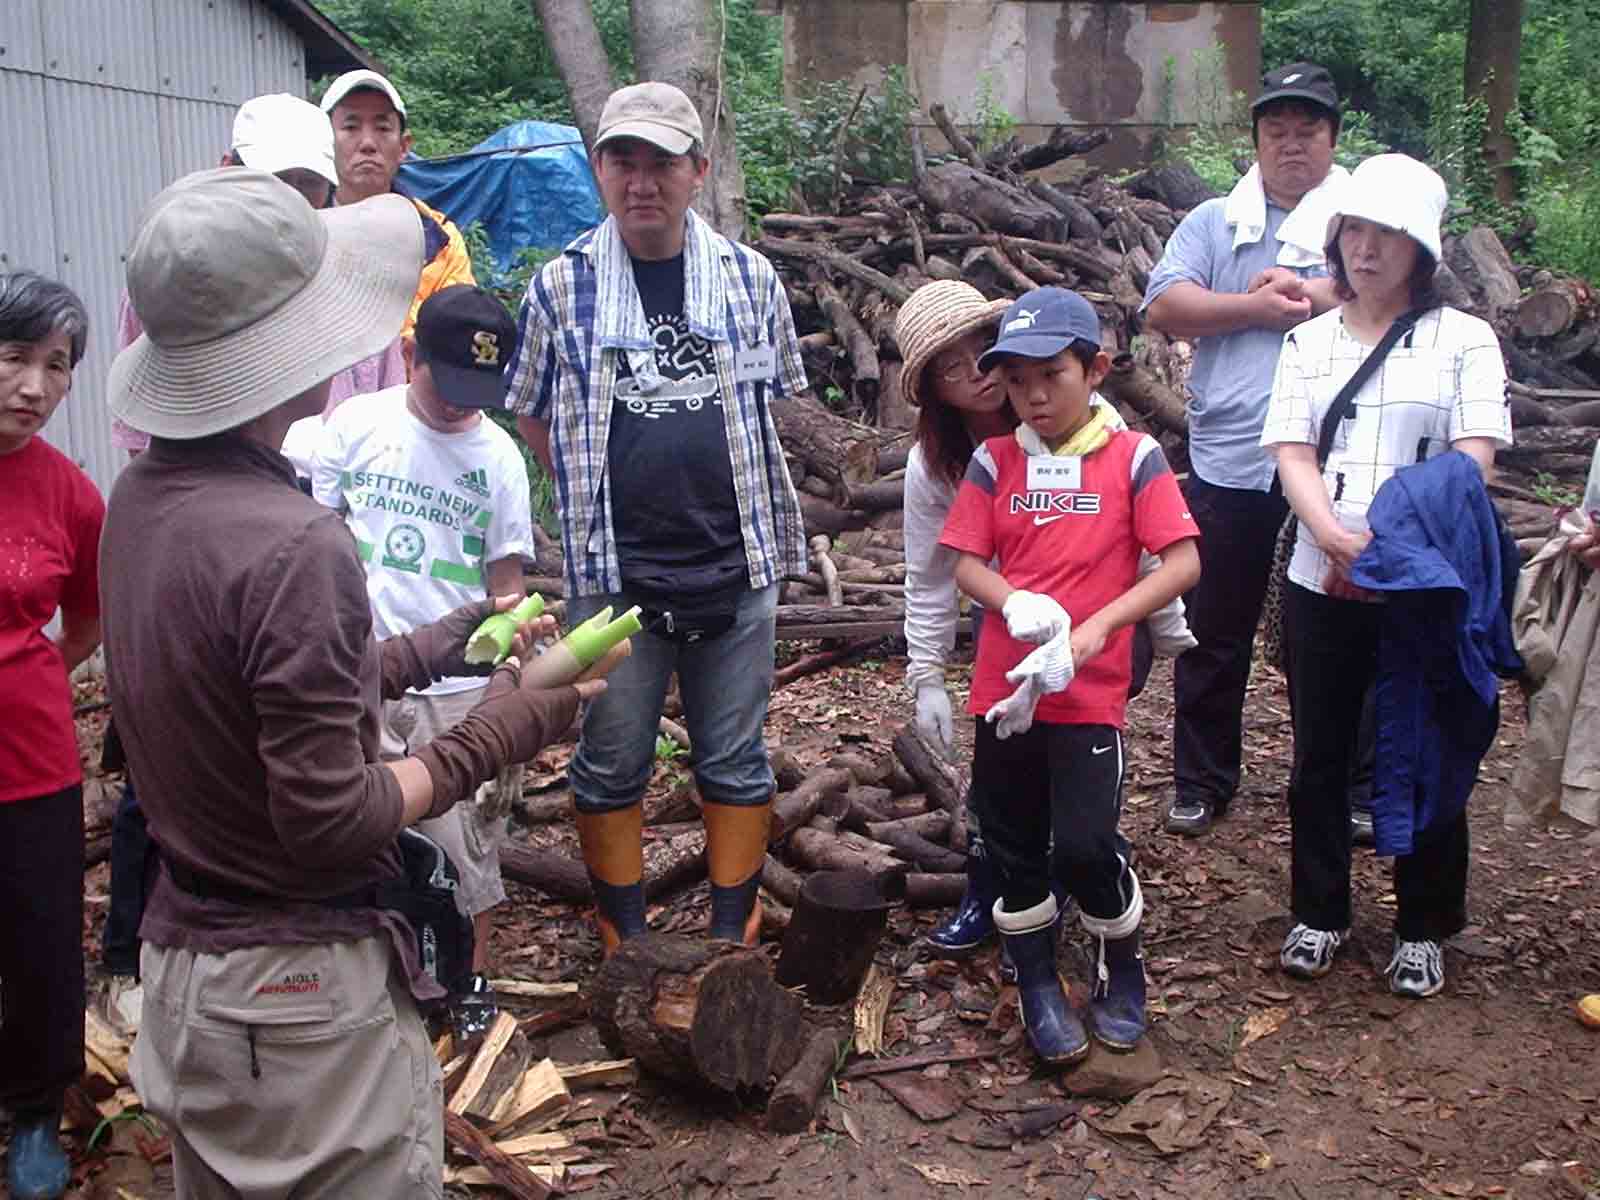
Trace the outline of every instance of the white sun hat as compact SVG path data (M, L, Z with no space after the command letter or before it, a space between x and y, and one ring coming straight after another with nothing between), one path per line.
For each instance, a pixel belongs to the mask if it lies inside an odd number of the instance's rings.
M325 211L314 211L298 192L272 175L240 166L195 173L168 187L151 202L129 249L126 270L129 299L146 332L116 357L109 376L109 405L116 416L138 431L179 440L210 436L249 422L385 347L397 336L415 293L423 261L423 233L416 206L393 193Z
M1408 234L1438 262L1442 259L1441 226L1449 195L1443 179L1426 164L1403 154L1391 153L1372 156L1361 162L1339 186L1335 208L1326 228L1325 246L1332 246L1338 238L1342 216L1358 217Z

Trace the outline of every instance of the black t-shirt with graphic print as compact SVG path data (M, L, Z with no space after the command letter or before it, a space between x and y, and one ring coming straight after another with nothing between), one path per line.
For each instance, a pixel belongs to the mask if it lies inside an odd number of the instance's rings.
M619 364L608 443L608 461L613 523L624 586L688 596L732 585L747 569L712 344L690 332L684 317L685 265L682 255L661 261L632 260L634 275L655 348L656 366L664 381L655 393L640 392L623 357Z

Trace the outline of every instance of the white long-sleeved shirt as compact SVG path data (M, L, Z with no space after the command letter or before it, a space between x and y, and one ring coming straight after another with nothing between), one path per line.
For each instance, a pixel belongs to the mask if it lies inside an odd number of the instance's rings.
M957 489L931 472L919 444L914 444L909 452L905 477L903 533L906 561L904 634L908 649L907 683L913 693L925 682L943 686L945 665L954 647L959 601L954 572L960 554L938 542Z

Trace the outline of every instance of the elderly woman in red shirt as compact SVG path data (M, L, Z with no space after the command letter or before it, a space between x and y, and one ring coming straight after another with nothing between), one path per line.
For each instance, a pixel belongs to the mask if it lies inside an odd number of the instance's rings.
M56 1135L65 1088L82 1073L85 975L81 950L83 847L81 771L68 675L93 652L99 641L97 554L105 506L93 483L67 458L37 436L66 396L85 347L88 319L80 299L66 286L27 272L0 275L0 488L9 499L0 508L0 691L7 715L0 723L0 1101L14 1113L6 1180L12 1196L29 1200L62 1196L69 1182L69 1165ZM52 639L44 631L59 610L62 632Z

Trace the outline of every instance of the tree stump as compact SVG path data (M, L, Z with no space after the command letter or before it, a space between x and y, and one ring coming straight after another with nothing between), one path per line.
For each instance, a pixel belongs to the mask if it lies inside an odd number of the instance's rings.
M859 870L821 871L806 878L785 935L777 969L778 979L787 986L803 986L814 1004L837 1004L850 1001L862 984L886 925L892 890L879 877Z
M750 1089L766 1090L796 1063L806 1039L801 998L775 984L764 956L728 942L655 934L629 939L603 964L595 979L590 1012L603 1042L616 1056L636 1058L640 1067L664 1077L726 1093Z

